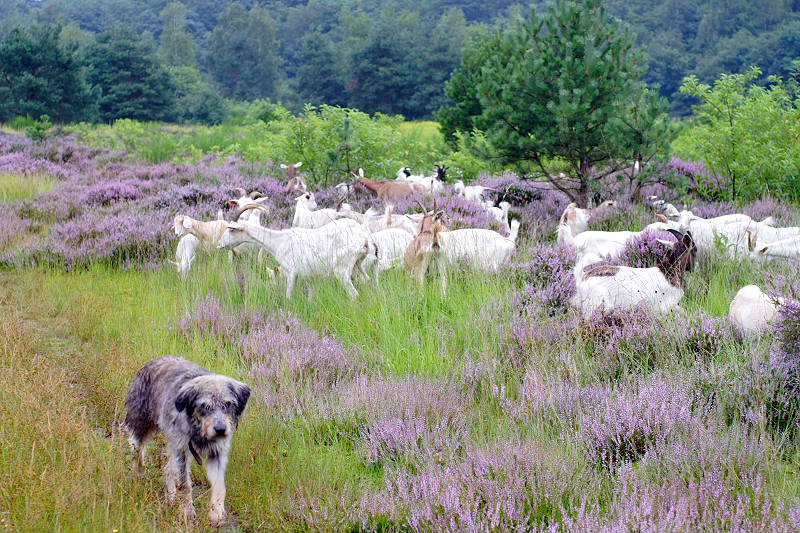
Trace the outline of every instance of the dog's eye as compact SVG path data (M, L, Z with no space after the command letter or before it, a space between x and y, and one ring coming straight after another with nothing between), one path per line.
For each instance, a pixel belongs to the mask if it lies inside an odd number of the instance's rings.
M227 402L224 402L223 406L226 411L230 411L233 410L234 405L233 402L229 401L225 401Z
M209 410L207 406L205 405L199 405L196 409L199 415L204 416L208 414Z

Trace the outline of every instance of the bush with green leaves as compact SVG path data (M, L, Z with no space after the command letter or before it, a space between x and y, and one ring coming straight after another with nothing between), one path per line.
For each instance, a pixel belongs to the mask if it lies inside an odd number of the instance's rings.
M686 160L704 160L711 173L729 176L731 185L724 200L752 200L767 194L777 197L797 198L800 188L800 145L796 142L800 133L800 111L797 88L793 82L785 83L776 77L770 77L766 86L758 85L757 81L761 75L760 69L754 67L742 74L724 74L711 85L702 83L694 76L687 77L681 89L684 94L700 99L701 103L694 108L695 117L672 146L677 155Z

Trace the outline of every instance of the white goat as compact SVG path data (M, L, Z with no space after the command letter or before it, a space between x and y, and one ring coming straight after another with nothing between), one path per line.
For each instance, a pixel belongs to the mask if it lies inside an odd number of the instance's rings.
M177 271L181 278L185 280L191 268L192 264L196 257L196 252L200 244L200 240L192 234L186 234L180 238L176 250L176 261L169 261L177 267Z
M447 282L447 268L462 263L481 270L494 273L508 263L516 248L516 241L520 224L517 219L511 223L509 236L505 237L495 231L474 228L449 231L444 231L439 221L442 211L434 214L426 214L420 223L419 233L408 247L406 255L406 264L421 283L430 261L436 265L440 273L442 289L442 293L446 294Z
M292 225L293 227L313 229L322 227L329 223L342 217L342 213L330 208L318 209L313 193L307 192L296 198L296 207Z
M380 214L375 210L371 208L363 214L353 210L349 204L342 204L339 214L343 217L353 220L364 226L369 232L373 233L387 229L393 228L400 229L409 233L413 237L417 232L417 219L422 216L415 214L409 215L395 215L391 213L393 207L387 206L385 214Z
M261 245L273 256L280 266L280 270L287 278L286 298L290 298L297 278L318 275L335 277L341 282L348 295L354 300L359 294L352 283L352 275L355 268L361 268L361 263L370 249L369 234L358 224L351 220L336 220L318 229L295 228L284 230L272 230L250 222L229 222L219 242L219 248L232 248L244 242L251 242Z
M396 174L396 179L399 181L406 181L421 186L427 192L438 194L442 192L444 188L444 178L446 167L437 167L436 171L436 175L431 176L417 175L413 175L408 167L402 167Z
M734 297L729 308L729 317L735 330L744 337L754 337L766 330L777 315L777 304L782 303L781 299L775 300L766 294L756 285L748 285L741 288Z
M459 180L453 184L455 192L466 199L482 203L483 201L482 195L487 191L493 191L494 189L487 187L478 185L466 186L463 181Z
M696 252L691 236L687 234L678 242L661 241L672 250L655 268L637 268L622 266L601 265L587 268L601 259L597 254L588 254L582 257L576 266L576 293L571 302L587 318L597 312L610 312L616 310L625 310L629 311L644 307L654 312L664 313L677 307L684 293L682 286L684 273L693 260Z
M182 237L188 234L194 235L200 242L201 249L206 252L210 252L216 248L220 238L227 228L227 223L224 219L220 219L211 221L201 221L185 215L175 215L173 222L173 229L176 236Z
M570 226L566 224L559 224L557 231L557 242L566 244L575 249L579 255L592 254L614 258L621 254L630 240L639 236L646 231L668 231L670 227L669 223L656 222L646 226L642 231L585 231L576 235L572 233Z
M498 207L491 206L488 210L491 216L497 220L504 227L506 231L510 233L510 227L509 223L508 218L509 211L511 206L509 202L502 201Z
M376 283L381 272L402 264L404 255L409 245L415 237L407 231L397 228L389 228L369 234L375 249L375 254L368 254L362 263L364 270L374 277Z
M791 258L796 258L800 257L800 236L796 236L776 241L766 245L758 245L755 249L753 255L760 258L770 257Z
M604 202L593 209L588 209L578 208L576 203L570 203L562 213L559 223L569 225L573 235L577 235L584 232L588 229L589 222L596 212L600 210L609 209L615 207L616 202L610 200Z

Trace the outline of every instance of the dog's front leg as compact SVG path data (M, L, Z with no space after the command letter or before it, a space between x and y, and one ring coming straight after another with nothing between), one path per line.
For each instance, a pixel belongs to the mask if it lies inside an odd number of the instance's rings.
M186 448L174 446L170 443L169 448L170 457L174 466L172 470L177 487L177 494L180 499L182 510L186 521L192 521L196 518L196 514L193 502L192 494L191 473L190 463L187 459ZM169 478L167 488L169 498Z
M225 478L228 460L227 454L211 454L207 460L205 468L211 489L211 493L209 505L209 517L211 524L218 527L225 518L226 514L224 503L226 495Z

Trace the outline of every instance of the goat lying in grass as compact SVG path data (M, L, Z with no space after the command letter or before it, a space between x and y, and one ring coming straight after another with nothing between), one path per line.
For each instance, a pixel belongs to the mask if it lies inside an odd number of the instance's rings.
M318 229L295 228L284 230L272 230L250 222L229 222L219 241L219 248L232 248L246 242L252 242L265 248L280 265L280 269L287 279L286 297L290 299L297 278L319 275L335 277L341 282L348 295L354 300L359 294L351 282L354 269L358 268L364 276L368 278L361 268L361 263L371 248L369 234L355 221L346 219L334 221ZM251 206L245 209L255 208Z
M557 229L557 242L565 244L575 249L579 255L586 254L594 254L614 258L620 255L629 241L639 236L646 231L665 231L669 229L669 223L659 222L653 222L640 231L585 231L575 236L572 232L571 227L567 224L560 224Z
M516 240L519 228L519 221L513 220L509 237L505 237L495 231L475 228L446 231L440 220L442 211L426 214L420 223L419 232L407 249L405 256L405 264L412 274L421 284L431 261L437 266L441 277L442 293L446 294L447 282L447 267L463 263L470 267L489 272L497 272L504 264L508 263L516 248Z
M773 242L767 245L760 245L754 246L753 255L758 258L767 258L771 257L788 258L796 258L800 257L800 236L795 236Z
M591 266L602 259L596 254L587 254L580 259L575 268L576 284L576 293L571 303L587 318L598 311L609 312L616 310L632 310L643 306L654 312L664 313L676 308L684 293L683 284L685 271L692 267L697 251L691 236L672 230L668 230L678 237L678 242L660 241L671 249L656 267L645 268L605 265Z
M739 290L731 302L729 309L729 317L735 330L744 337L754 337L767 330L777 314L777 304L782 303L780 298L777 302L766 294L756 285L747 285Z

